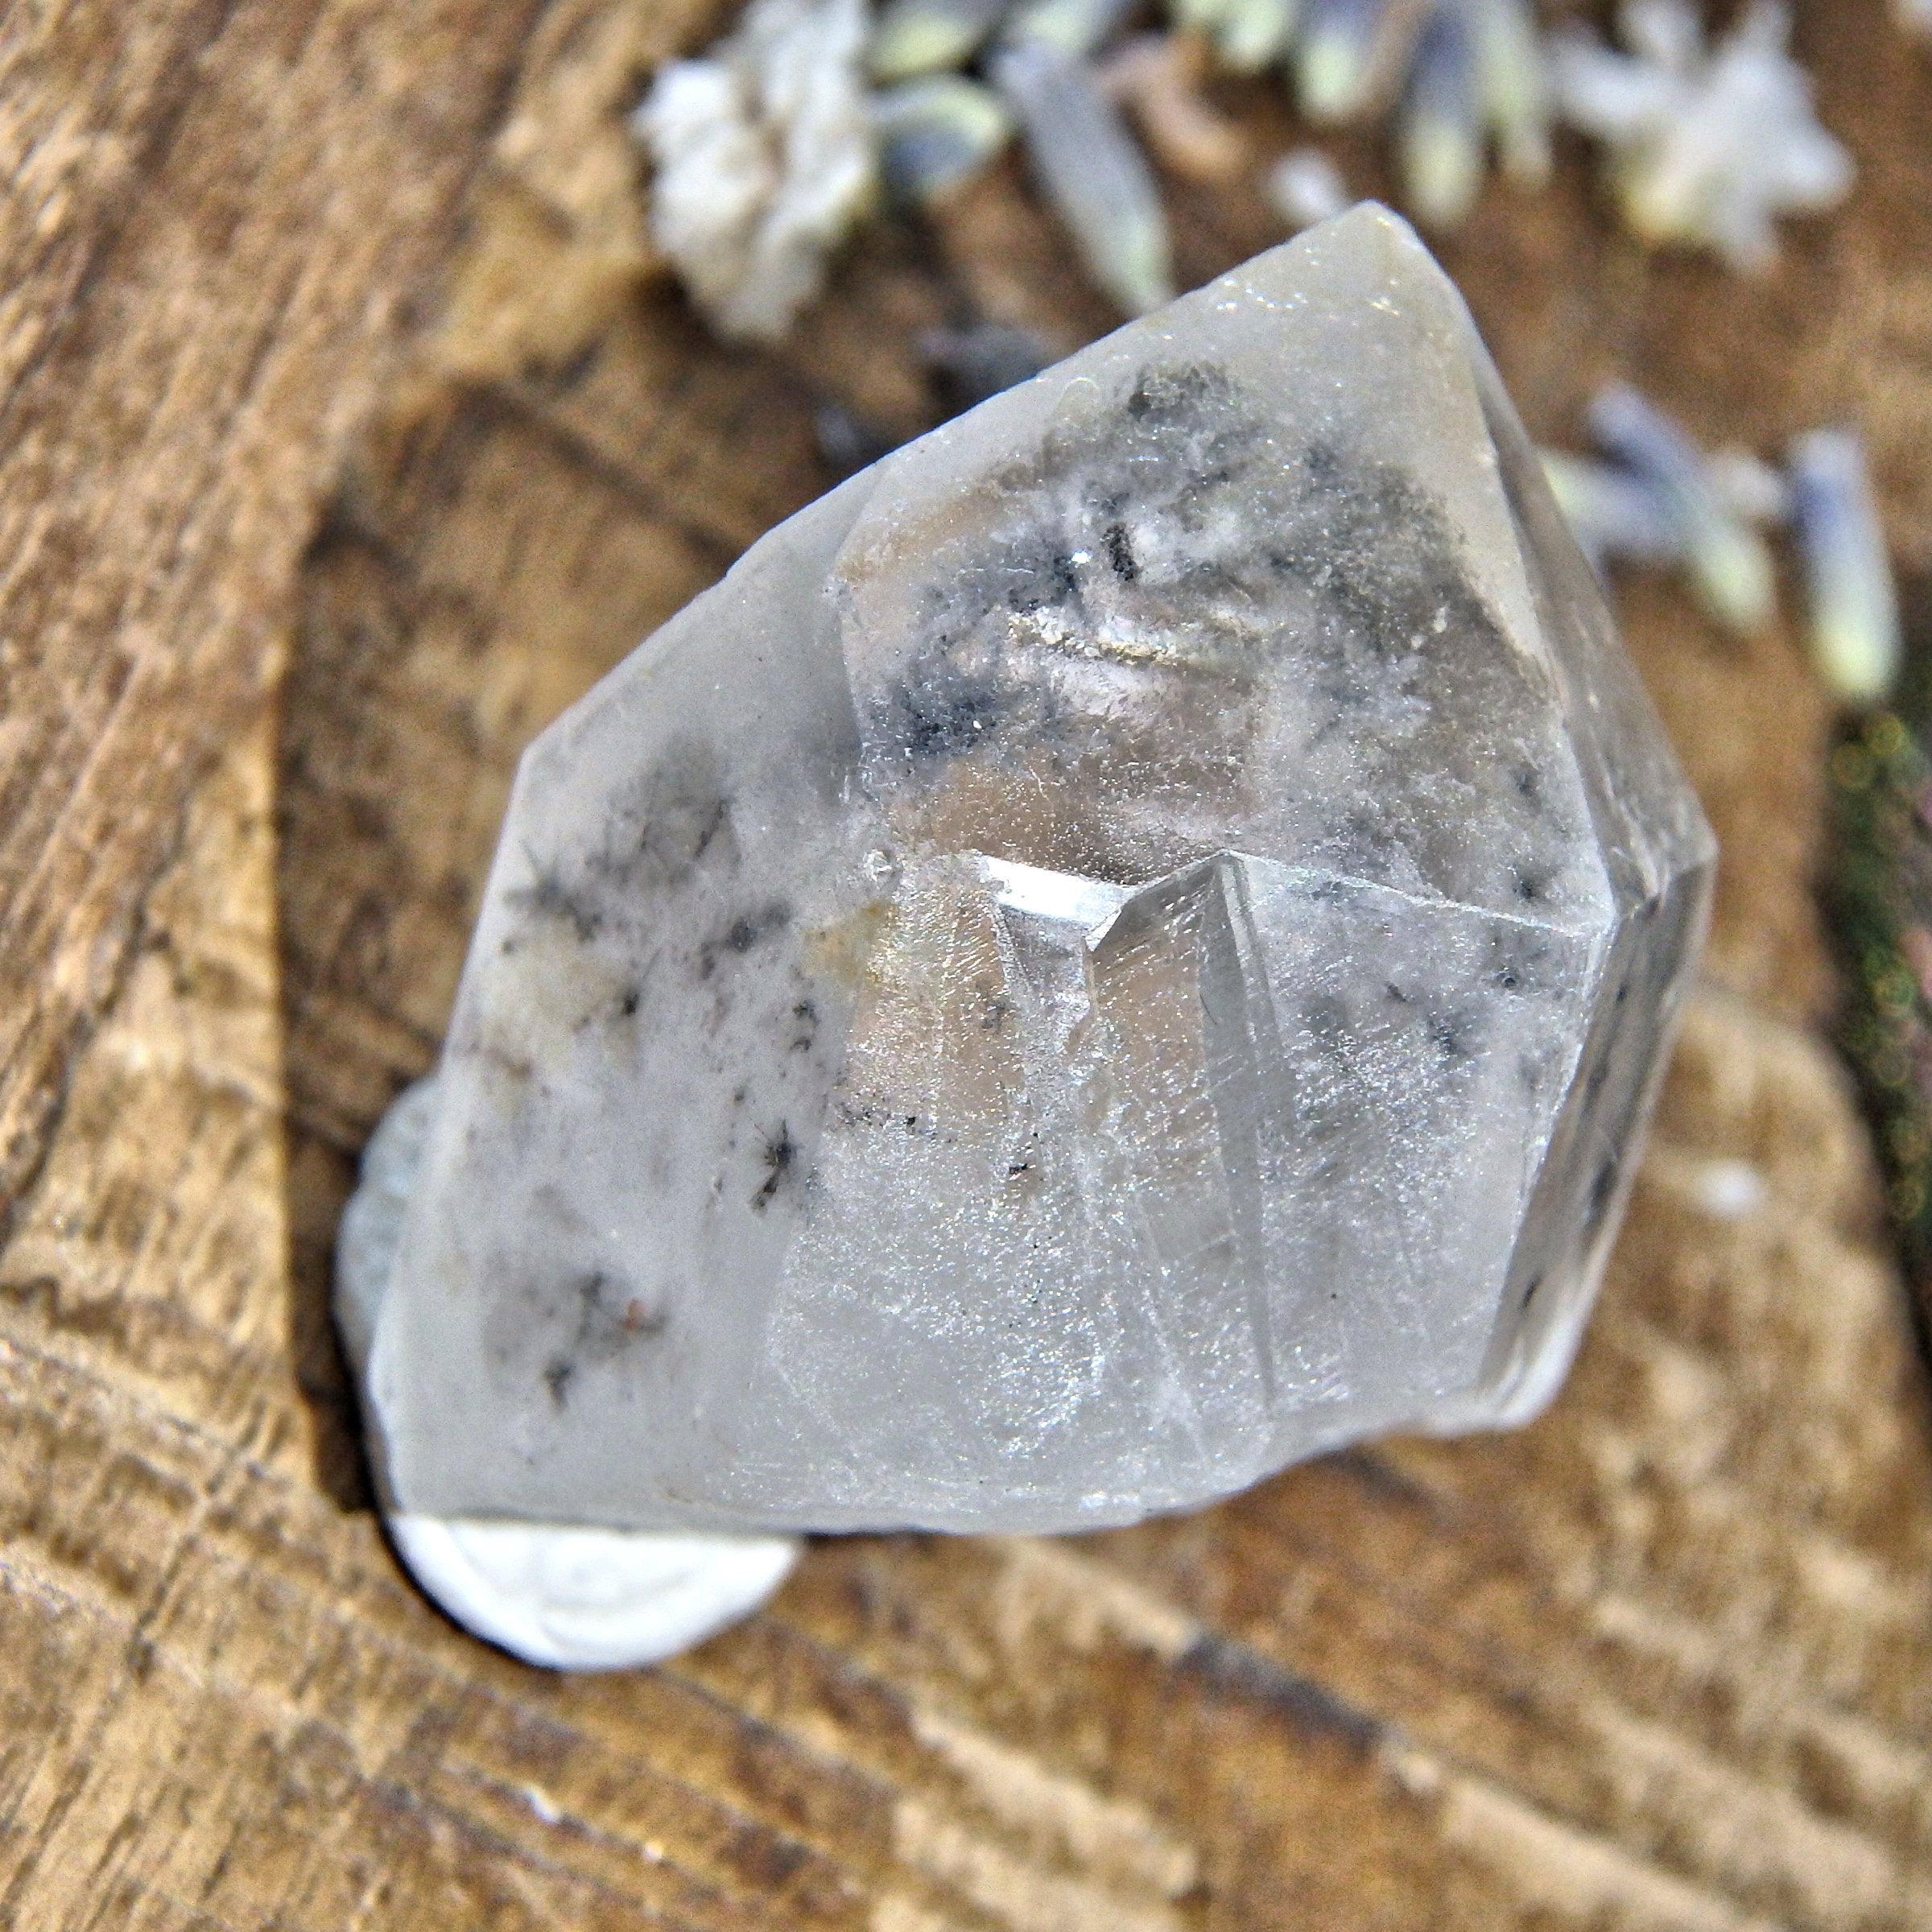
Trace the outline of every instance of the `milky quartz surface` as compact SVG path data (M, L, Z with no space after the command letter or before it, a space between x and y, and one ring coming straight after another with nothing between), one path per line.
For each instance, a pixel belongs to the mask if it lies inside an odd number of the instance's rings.
M1400 221L1366 207L1269 253L902 449L775 530L536 741L522 766L444 1056L425 1158L374 1337L368 1404L389 1503L412 1513L642 1527L1073 1530L1203 1502L1311 1453L1393 1426L1448 1429L1519 1420L1554 1393L1585 1319L1707 906L1714 845L1458 296Z

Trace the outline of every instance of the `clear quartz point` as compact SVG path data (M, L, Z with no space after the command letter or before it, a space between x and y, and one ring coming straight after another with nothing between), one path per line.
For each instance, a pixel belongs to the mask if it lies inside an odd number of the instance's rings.
M1204 1503L1311 1454L1377 1431L1498 1426L1531 1414L1558 1385L1587 1312L1707 910L1715 847L1461 301L1402 221L1366 206L1305 233L906 447L776 529L539 739L523 762L468 963L386 1290L353 1313L368 1331L367 1405L386 1503L397 1515L686 1531L1079 1530Z

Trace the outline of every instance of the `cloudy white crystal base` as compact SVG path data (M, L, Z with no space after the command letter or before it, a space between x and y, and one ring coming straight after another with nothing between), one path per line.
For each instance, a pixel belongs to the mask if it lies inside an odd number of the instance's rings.
M459 1624L529 1662L565 1670L619 1670L658 1662L700 1642L757 1609L789 1573L798 1552L795 1538L656 1533L434 1517L402 1513L387 1517L387 1529L398 1553L424 1591Z
M690 1648L751 1613L775 1591L795 1564L800 1542L792 1537L663 1533L388 1512L384 1523L395 1549L421 1588L458 1624L531 1664L564 1670L613 1670L654 1663ZM390 1282L407 1202L433 1110L434 1081L425 1079L406 1090L382 1120L364 1157L361 1183L345 1213L337 1259L336 1318L360 1381L379 1305Z

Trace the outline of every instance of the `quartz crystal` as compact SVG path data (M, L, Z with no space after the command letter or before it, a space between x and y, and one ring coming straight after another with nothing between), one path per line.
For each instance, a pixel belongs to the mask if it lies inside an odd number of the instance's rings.
M522 763L459 997L386 1291L365 1310L368 1406L386 1502L400 1513L687 1531L1076 1530L1199 1504L1366 1433L1504 1424L1533 1413L1560 1381L1588 1307L1707 907L1713 844L1459 297L1399 220L1365 207L1312 230L904 448L776 529L545 733Z

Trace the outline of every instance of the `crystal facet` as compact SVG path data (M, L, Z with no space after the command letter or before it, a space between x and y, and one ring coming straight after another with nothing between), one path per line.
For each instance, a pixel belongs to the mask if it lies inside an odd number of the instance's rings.
M1313 230L903 448L774 530L539 740L523 763L459 998L395 1269L369 1325L369 1407L389 1503L399 1512L639 1528L1063 1530L1122 1522L1228 1493L1295 1459L1380 1430L1491 1426L1532 1413L1560 1381L1585 1317L1707 905L1713 844L1459 298L1401 221L1366 208Z

